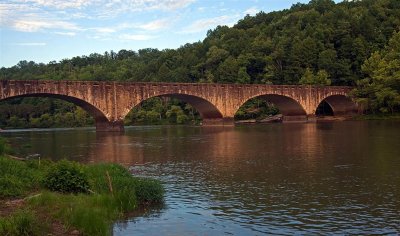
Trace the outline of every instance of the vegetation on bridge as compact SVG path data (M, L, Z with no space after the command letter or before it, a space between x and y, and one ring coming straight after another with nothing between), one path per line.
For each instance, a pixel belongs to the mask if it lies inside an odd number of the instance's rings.
M164 189L158 181L134 177L127 169L117 164L104 164L84 165L68 161L63 161L55 163L45 160L28 160L24 161L7 158L5 151L10 150L3 139L0 140L0 235L44 235L48 232L57 235L63 235L76 230L84 235L110 235L112 223L126 214L135 210L140 204L159 203L163 200Z
M376 0L346 1L336 4L331 0L311 0L308 4L296 3L290 9L268 13L261 12L254 16L247 16L240 20L233 27L221 26L207 32L207 36L203 41L184 45L177 49L158 50L149 48L136 51L128 50L112 51L101 54L95 53L85 56L79 56L57 62L53 61L47 64L23 61L12 67L0 69L0 79L97 80L187 82L289 84L300 84L349 85L359 87L354 94L369 112L395 112L400 110L399 101L399 59L394 55L398 54L398 32L400 28L400 2L396 0ZM159 122L156 117L166 118L167 114L153 109L149 112L144 104L145 109L140 114L131 116L129 122L140 122L145 117ZM189 109L185 109L186 105L182 103L171 109L181 117L176 123L197 120L192 118ZM169 109L178 104L167 103L163 109ZM21 119L20 115L13 119Z

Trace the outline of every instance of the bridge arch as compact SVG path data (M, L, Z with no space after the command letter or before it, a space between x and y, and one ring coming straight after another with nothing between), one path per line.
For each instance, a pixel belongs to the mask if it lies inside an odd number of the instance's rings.
M220 110L212 103L208 100L199 96L180 93L165 93L161 94L157 94L152 96L148 96L148 97L142 100L137 102L131 106L133 108L129 110L122 116L125 117L129 112L129 111L136 107L143 102L151 98L160 97L165 97L174 98L187 103L189 104L195 109L199 112L200 115L203 120L221 119L224 117L223 116Z
M242 106L248 101L255 98L259 98L270 102L276 106L284 117L284 120L288 120L290 116L291 117L296 117L299 119L303 119L305 120L307 116L306 110L304 108L299 102L292 98L288 96L275 94L262 94L264 95L259 95L251 97L242 102L235 112L236 113L241 106Z
M336 114L345 113L347 114L356 110L354 104L346 98L352 88L340 86L335 87L291 85L258 85L216 84L164 83L121 82L101 81L55 81L33 80L0 80L0 100L15 96L33 96L56 97L76 104L88 111L96 120L97 131L123 131L123 118L136 106L152 97L175 97L190 104L201 114L202 118L218 123L220 119L225 123L231 123L236 112L244 103L253 98L258 97L263 98L276 105L284 116L284 120L297 120L314 116L318 106L322 102L328 104Z
M328 108L329 111L326 113L332 113L329 115L349 115L357 113L357 106L352 100L352 99L345 95L330 95L321 100L318 105L315 112L316 114L314 115L323 115L324 111L320 111Z
M55 94L49 93L31 93L33 94L26 93L28 94L23 94L14 96L4 97L6 98L1 98L0 101L5 101L18 98L33 97L53 98L63 100L74 104L80 107L91 115L94 119L96 124L96 127L99 131L104 126L109 123L109 121L106 116L102 111L92 104L84 100L74 97L66 95Z

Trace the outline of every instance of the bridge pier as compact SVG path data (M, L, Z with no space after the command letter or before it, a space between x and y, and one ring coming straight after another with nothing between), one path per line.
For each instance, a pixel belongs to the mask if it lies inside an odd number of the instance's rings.
M283 116L282 122L285 123L292 123L303 122L307 122L308 120L308 119L307 115L298 115L294 116Z
M124 130L124 124L122 120L117 120L119 121L96 121L96 131L99 132L123 132Z
M121 118L126 116L128 110L152 97L172 97L180 99L190 104L205 118L202 123L208 125L232 126L234 122L233 117L236 111L249 100L256 97L265 99L276 105L284 116L282 122L312 122L316 119L311 115L316 111L321 103L326 102L332 109L334 115L341 114L349 114L357 111L357 105L349 97L352 87L334 86L276 85L246 84L214 84L200 83L196 84L186 83L147 83L104 81L78 81L12 80L0 80L0 101L20 97L51 97L71 102L81 107L95 118L97 131L114 132L122 132L124 128ZM107 119L118 119L113 121Z
M202 125L205 126L233 126L234 124L234 118L230 117L225 117L227 118L223 118L207 119L203 119L202 121Z
M313 123L311 122L317 122L317 118L315 114L310 114L312 115L307 115L307 122Z
M309 115L305 115L289 116L283 116L283 120L282 121L283 123L287 123L308 122L316 122L316 116L313 114Z

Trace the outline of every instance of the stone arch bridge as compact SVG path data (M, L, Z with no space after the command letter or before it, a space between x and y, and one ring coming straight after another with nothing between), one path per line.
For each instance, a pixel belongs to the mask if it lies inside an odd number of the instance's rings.
M236 111L248 100L257 97L264 98L276 105L283 116L285 121L312 120L316 113L317 108L322 102L326 102L331 108L335 115L345 115L357 112L356 104L348 97L351 87L287 85L235 84L167 83L115 82L85 81L54 81L32 80L0 80L0 101L20 97L51 97L65 100L73 103L81 107L93 116L96 122L96 130L101 131L123 131L123 120L130 110L149 98L166 96L180 99L192 105L200 114L203 119L203 124L223 123L232 122Z

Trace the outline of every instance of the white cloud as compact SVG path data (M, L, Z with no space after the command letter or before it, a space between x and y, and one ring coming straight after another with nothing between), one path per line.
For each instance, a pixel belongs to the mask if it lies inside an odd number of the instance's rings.
M245 11L244 10L244 14L248 15L246 14L253 16L257 14L260 10L259 11L256 7L252 7L250 8Z
M99 0L90 7L95 10L94 14L96 14L97 18L113 18L120 15L124 13L134 12L157 11L162 11L166 12L171 11L176 11L184 8L188 6L198 0ZM97 0L90 0L95 1Z
M154 31L163 30L169 27L170 25L175 19L163 18L165 19L161 19L144 23L137 23L125 22L114 26L106 27L88 28L91 30L95 30L98 32L109 32L109 33L121 31L129 29L132 30L138 29L144 31Z
M177 19L169 18L158 19L153 21L140 23L132 23L132 22L114 25L107 25L103 27L84 27L82 23L82 19L91 20L96 20L100 17L118 17L121 13L129 11L161 10L166 11L179 9L187 6L197 0L99 0L5 0L5 2L0 4L0 27L9 28L17 31L28 32L50 32L56 34L68 36L75 36L78 31L83 31L90 32L87 34L103 35L103 36L129 29L138 29L144 31L159 31L167 28Z
M144 41L152 39L157 38L156 36L143 34L123 34L119 36L120 41L121 40L128 41Z
M42 6L54 8L58 9L75 8L81 8L92 4L98 1L88 0L19 0L19 2L26 3L31 3Z
M112 12L119 11L138 11L159 10L172 11L183 8L187 6L196 1L197 0L15 0L13 1L22 4L29 4L41 7L45 7L57 9L75 9L92 8L96 8L96 10L108 11Z
M232 16L225 15L217 17L201 19L194 22L182 30L181 33L195 33L207 30L215 27L219 25L223 25L232 26L236 20L238 16Z
M196 1L194 0L128 0L123 2L128 3L132 8L130 9L135 10L140 10L138 11L147 10L157 10L172 11L183 8L189 5L194 2ZM118 0L113 0L118 2L120 1Z
M81 30L75 23L63 20L61 20L56 16L49 13L41 10L34 6L25 5L21 4L5 3L0 3L0 13L1 17L0 26L1 27L11 28L17 31L30 32L34 32L46 29L53 29L74 31Z
M31 16L31 18L27 17L14 19L10 20L11 27L18 31L29 32L35 32L44 29L48 29L69 30L81 30L78 26L73 23L62 21L48 19L44 19L36 18L38 16Z
M55 32L55 34L66 36L71 36L71 37L76 35L76 33L74 32Z
M117 28L107 27L95 27L93 28L89 28L89 30L92 30L97 32L98 33L106 34L115 33L117 30Z
M157 20L149 22L138 27L140 28L140 29L152 31L157 30L163 29L168 27L171 20L165 19L160 19L162 20Z
M28 43L14 43L11 45L20 46L45 46L48 44L44 43L30 42Z

